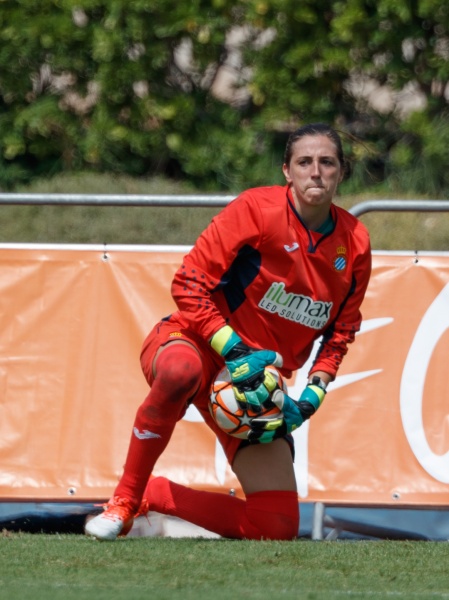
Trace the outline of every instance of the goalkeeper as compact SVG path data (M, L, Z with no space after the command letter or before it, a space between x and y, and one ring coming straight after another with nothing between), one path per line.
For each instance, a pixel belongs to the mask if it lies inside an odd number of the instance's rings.
M348 348L361 324L360 307L370 278L371 262L369 235L363 224L332 201L347 170L339 134L326 124L310 124L297 129L288 137L282 170L287 184L247 189L214 218L176 272L171 290L178 310L157 323L143 344L140 363L151 390L136 412L123 474L104 511L87 522L86 533L99 539L112 540L129 532L135 516L151 510L175 516L229 538L293 540L299 531L299 506L293 465L294 453L292 432L318 410ZM245 499L187 488L163 477L150 477L156 463L169 442L176 425L192 402L219 440L244 493ZM254 418L248 441L226 435L215 424L208 411L210 385L225 364L229 370L237 400L256 409L270 397L283 410L281 419ZM322 340L300 398L290 398L277 388L265 367L274 363L286 378L306 362L318 337Z

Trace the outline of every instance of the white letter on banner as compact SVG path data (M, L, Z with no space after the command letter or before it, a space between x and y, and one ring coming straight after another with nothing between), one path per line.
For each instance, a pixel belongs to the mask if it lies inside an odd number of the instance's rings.
M422 407L424 386L429 362L438 341L449 326L449 284L447 284L429 307L420 323L410 348L405 364L401 380L400 397L400 410L406 437L415 456L424 469L437 480L443 483L449 483L449 449L443 456L433 453L426 439L422 415Z

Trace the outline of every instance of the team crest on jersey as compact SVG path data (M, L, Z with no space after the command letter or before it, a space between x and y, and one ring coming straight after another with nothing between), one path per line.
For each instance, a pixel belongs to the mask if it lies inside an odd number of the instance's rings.
M346 253L347 251L345 247L344 246L340 246L338 247L337 248L337 255L333 262L333 266L336 271L340 272L344 271L347 265Z

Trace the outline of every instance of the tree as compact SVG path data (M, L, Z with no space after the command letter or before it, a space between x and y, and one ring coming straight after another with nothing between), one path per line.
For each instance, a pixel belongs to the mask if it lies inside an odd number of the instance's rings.
M282 153L288 133L305 121L329 121L348 134L344 139L348 155L356 156L368 172L399 181L398 172L406 175L409 184L417 156L435 171L435 191L449 187L446 176L448 129L449 10L445 0L337 0L192 0L188 2L136 0L42 0L35 4L21 0L4 0L0 5L0 184L8 186L37 174L49 174L62 169L87 169L142 174L163 173L192 180L203 187L238 190L245 186L281 180ZM421 104L406 103L407 94ZM367 184L366 176L360 175L359 185Z
M403 190L413 182L418 190L424 192L441 191L449 187L447 172L449 131L449 4L440 0L351 0L336 2L275 0L254 5L253 20L261 29L274 31L272 42L252 58L257 63L252 84L256 92L254 99L260 106L260 118L266 123L275 123L279 116L284 122L321 119L330 120L352 135L363 140L363 144L349 144L349 151L364 162L365 173L377 173L379 180L389 176L391 185L396 179ZM433 176L420 181L413 174L424 170L418 168L420 161ZM434 190L428 188L433 181Z
M8 0L0 4L0 28L2 39L0 50L0 144L2 163L0 178L6 183L30 172L47 173L53 170L81 168L86 165L96 169L135 173L164 172L202 177L229 167L236 150L221 152L215 141L217 130L238 129L240 116L230 105L218 99L210 92L219 69L226 60L227 52L225 41L227 32L240 17L234 16L231 2L196 0L186 3L162 0L157 3L136 0L131 3L120 0L43 0L37 4ZM191 139L197 140L198 148L193 147Z

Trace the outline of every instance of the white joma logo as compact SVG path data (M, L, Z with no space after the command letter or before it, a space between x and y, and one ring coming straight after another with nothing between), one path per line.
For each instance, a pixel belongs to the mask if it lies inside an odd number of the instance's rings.
M299 248L299 244L296 242L295 242L290 246L286 244L284 245L284 249L288 252L292 252L298 249Z
M146 439L156 438L160 438L162 436L145 429L141 433L137 427L133 427L133 432L136 437L141 440Z

